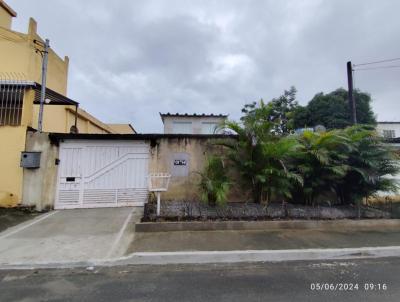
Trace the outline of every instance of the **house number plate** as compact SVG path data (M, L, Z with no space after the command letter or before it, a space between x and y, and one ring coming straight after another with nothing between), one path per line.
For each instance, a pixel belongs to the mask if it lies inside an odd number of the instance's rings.
M177 166L186 166L186 160L181 160L177 159L175 160L174 161L174 165Z

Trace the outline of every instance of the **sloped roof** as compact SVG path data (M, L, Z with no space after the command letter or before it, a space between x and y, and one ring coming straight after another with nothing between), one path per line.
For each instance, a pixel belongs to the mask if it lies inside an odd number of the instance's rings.
M22 80L0 80L0 87L10 87L14 86L17 87L27 87L32 88L35 92L34 100L34 104L40 104L41 84L32 81ZM79 103L53 90L46 87L45 93L45 97L52 101L48 104L45 105L72 105L77 106Z
M159 112L160 116L163 122L165 117L187 117L202 118L207 117L222 118L226 118L229 116L226 114L213 114L199 113L201 114L193 113L163 113Z
M17 15L17 13L6 3L4 2L6 1L0 0L0 6L6 10L12 17L16 17Z

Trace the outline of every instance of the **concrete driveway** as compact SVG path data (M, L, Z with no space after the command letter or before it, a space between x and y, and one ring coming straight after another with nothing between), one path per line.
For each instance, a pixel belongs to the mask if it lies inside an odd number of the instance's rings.
M0 264L39 264L75 261L73 262L109 259L123 255L133 238L134 234L133 224L141 218L143 207L125 207L123 208L111 208L83 209L52 211L0 233Z

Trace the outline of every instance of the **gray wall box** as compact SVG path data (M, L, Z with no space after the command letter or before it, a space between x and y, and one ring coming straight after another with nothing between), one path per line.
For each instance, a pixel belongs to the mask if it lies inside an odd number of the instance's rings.
M171 175L175 177L185 177L189 175L189 173L190 155L187 153L183 152L179 152L177 153L173 153L172 157L171 168Z
M28 168L32 169L35 168L39 168L40 166L41 152L30 152L25 151L21 152L21 157L20 166L24 168Z

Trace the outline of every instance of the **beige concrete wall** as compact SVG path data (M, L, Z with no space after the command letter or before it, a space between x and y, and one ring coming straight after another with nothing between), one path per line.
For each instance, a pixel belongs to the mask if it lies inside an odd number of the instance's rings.
M11 28L12 17L8 11L0 4L0 27L9 28L7 29Z
M71 128L75 123L75 106L71 105L67 106L61 105L45 105L43 113L43 132L69 133ZM79 108L78 111L77 126L80 133L105 134L103 133L116 133L108 125L103 123L85 111ZM33 107L33 128L37 128L37 124L40 106L35 104Z
M37 33L37 24L35 20L31 18L29 22L28 33L22 33L16 32L4 27L0 27L0 54L2 58L5 58L0 65L0 74L4 77L14 79L35 81L41 83L41 67L42 59L40 54L35 51L38 46L34 44L33 40L44 41ZM50 48L48 58L48 69L46 86L51 89L61 94L66 95L67 91L67 84L69 60L68 57L61 58Z
M135 134L136 132L133 127L129 124L107 124L111 129L115 131L115 133L124 134Z
M25 151L25 143L26 127L1 126L0 129L0 200L0 207L10 207L15 206L21 201L22 191L23 170L20 166L20 161L21 151Z
M32 127L32 111L34 96L34 92L31 90L26 90L24 96L21 121L21 126L0 126L0 207L10 207L18 205L21 202L22 192L23 170L20 166L20 160L21 152L25 150L25 143L27 127Z
M26 151L37 151L41 152L41 159L40 168L34 169L23 169L23 181L22 204L28 206L36 206L37 211L53 207L56 195L57 181L58 165L55 164L55 161L58 157L58 153L59 149L56 145L52 145L48 137L48 133L43 133L28 131L26 135Z
M203 171L206 158L213 154L221 154L222 148L214 145L215 139L209 138L161 138L150 144L152 145L150 158L149 169L149 173L161 172L172 173L173 157L174 153L187 153L189 158L188 167L189 165L189 175L186 177L171 177L170 184L168 191L162 194L162 200L184 200L191 201L200 199L200 192L198 187L199 179L199 172ZM238 190L238 185L233 185L229 195L229 201L234 202L246 200L246 194L242 190Z
M168 191L162 193L162 201L180 200L193 201L200 200L200 194L198 186L199 178L198 172L203 170L205 161L207 157L213 154L219 154L222 152L221 148L212 144L216 139L208 138L159 138L151 141L147 141L150 145L149 173L160 172L172 173L174 153L186 153L188 156L188 164L189 172L188 176L176 176L171 178ZM58 166L54 164L57 157L58 159L58 147L50 143L47 133L28 132L26 138L26 151L41 151L41 167L38 169L24 169L24 176L22 200L22 205L35 205L39 210L50 207L53 207L56 196ZM230 202L246 201L247 197L245 193L238 185L233 185L228 198Z

